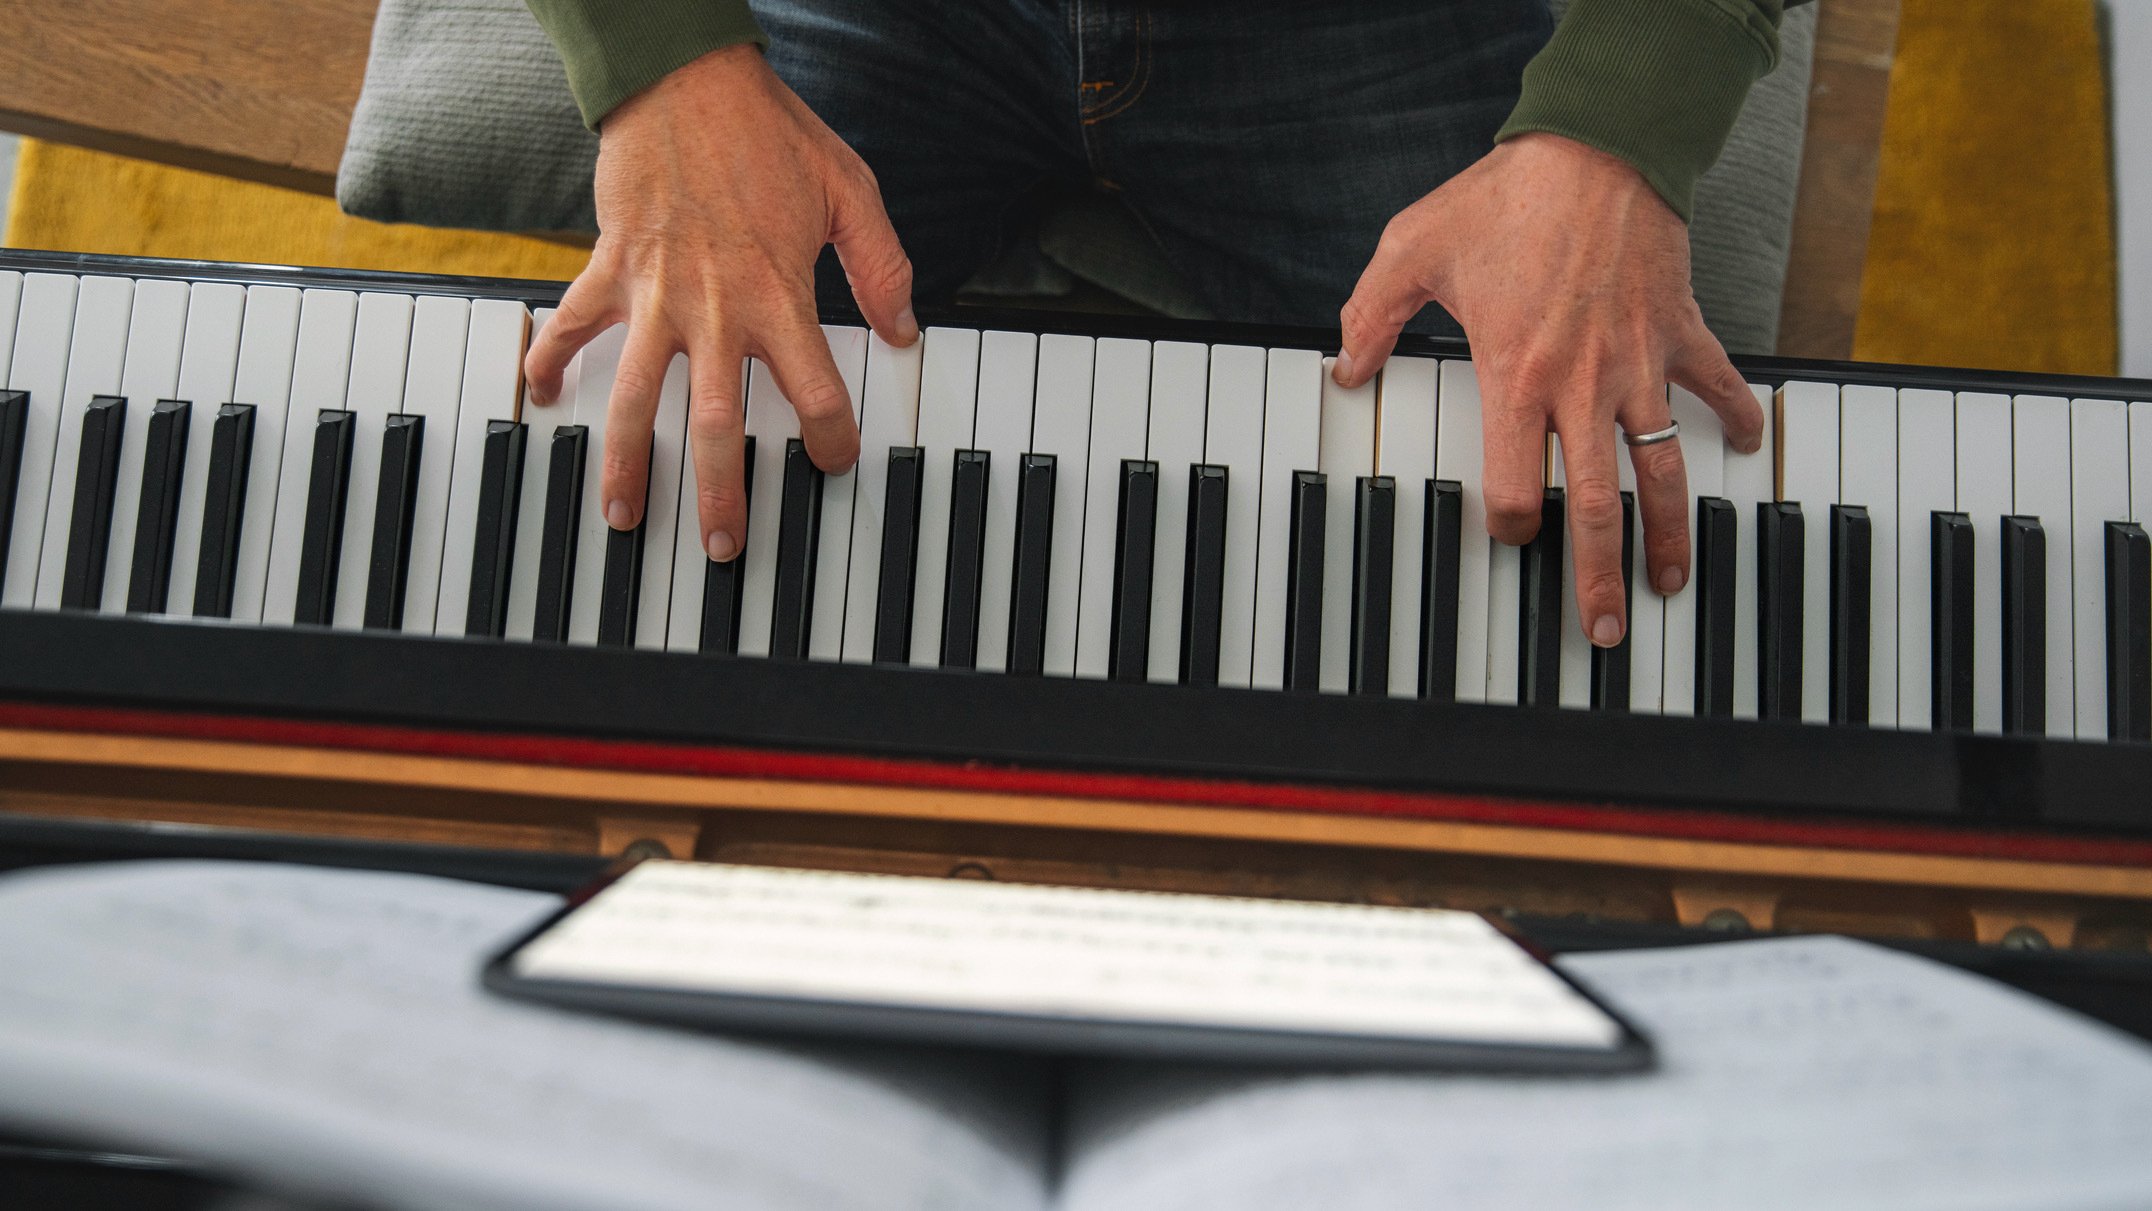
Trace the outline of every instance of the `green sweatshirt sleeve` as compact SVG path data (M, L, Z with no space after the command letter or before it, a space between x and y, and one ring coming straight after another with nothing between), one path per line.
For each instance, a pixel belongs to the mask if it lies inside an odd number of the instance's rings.
M1497 135L1497 142L1534 130L1565 136L1623 159L1636 168L1685 222L1692 217L1695 183L1717 159L1751 86L1776 65L1783 0L1574 0L1548 44L1525 68L1520 101Z
M766 48L769 40L751 13L747 0L527 0L528 5L563 57L570 85L586 125L593 129L615 107L669 73L713 50L750 41Z

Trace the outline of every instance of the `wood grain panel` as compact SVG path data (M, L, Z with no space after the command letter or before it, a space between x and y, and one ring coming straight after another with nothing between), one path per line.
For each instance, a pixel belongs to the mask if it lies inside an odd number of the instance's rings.
M104 151L316 192L329 194L363 77L375 4L373 0L11 0L0 19L0 128Z
M1809 108L1787 273L1783 290L1778 353L1787 356L1841 359L1851 358L1879 164L1881 140L1898 24L1898 0L1817 0L1819 8Z

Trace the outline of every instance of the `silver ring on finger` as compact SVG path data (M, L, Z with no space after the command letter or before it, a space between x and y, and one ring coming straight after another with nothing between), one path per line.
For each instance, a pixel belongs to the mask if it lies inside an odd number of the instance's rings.
M1654 445L1675 439L1679 435L1680 426L1678 421L1670 421L1665 428L1648 433L1632 434L1625 431L1622 436L1625 444L1631 447L1640 447Z

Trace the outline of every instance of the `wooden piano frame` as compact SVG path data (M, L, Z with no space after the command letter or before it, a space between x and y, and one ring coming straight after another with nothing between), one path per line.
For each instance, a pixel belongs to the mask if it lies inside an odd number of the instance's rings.
M769 661L131 618L0 612L0 811L18 815L139 821L581 854L634 852L791 865L1477 908L1549 916L2143 951L2152 928L2152 747L1622 715ZM3 268L551 300L559 285L0 252ZM1742 365L1759 382L1795 377L2152 398L2152 384L1755 359ZM952 323L1317 346L1335 334L1074 316L1000 316L964 311ZM1407 340L1400 353L1459 356L1461 345Z

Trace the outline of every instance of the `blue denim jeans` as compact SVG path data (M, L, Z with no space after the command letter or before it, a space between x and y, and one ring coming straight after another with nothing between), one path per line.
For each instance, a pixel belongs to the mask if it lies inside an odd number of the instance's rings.
M1153 235L1182 279L1218 318L1331 327L1390 217L1484 155L1516 99L1522 68L1552 32L1543 0L759 0L753 6L770 35L772 67L876 172L893 223L914 264L918 299L939 303L995 256L1024 207L1049 190L1099 190L1118 196ZM828 257L821 281L826 299L850 297ZM1412 327L1422 331L1455 331L1440 309L1429 308Z

